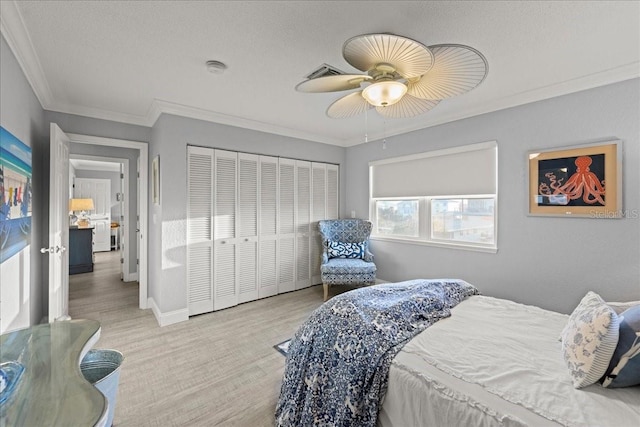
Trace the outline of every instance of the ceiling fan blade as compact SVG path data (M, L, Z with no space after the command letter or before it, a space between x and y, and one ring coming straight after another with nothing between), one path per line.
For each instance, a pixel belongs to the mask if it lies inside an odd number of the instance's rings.
M434 100L420 99L407 94L405 94L401 100L394 104L384 107L376 107L376 111L383 116L389 118L404 118L413 117L426 112L436 106L439 102L439 100Z
M443 99L462 94L471 90L480 84L486 77L488 70L488 63L482 54L476 50L467 46L451 44L429 46L435 58L433 67L417 81L407 83L409 95L423 99Z
M345 96L339 99L330 105L327 110L327 115L332 118L348 118L359 114L373 107L373 106L366 101L362 96L362 90Z
M322 77L306 80L298 84L295 88L297 91L314 93L325 92L331 92L355 89L359 88L361 83L364 81L371 80L372 77L365 75L352 74L354 75L335 75Z
M409 78L421 76L431 69L434 60L433 55L427 47L415 40L391 34L367 34L354 37L346 41L343 47L343 55L346 61L354 67L362 71L367 71L382 63L391 65L404 78Z

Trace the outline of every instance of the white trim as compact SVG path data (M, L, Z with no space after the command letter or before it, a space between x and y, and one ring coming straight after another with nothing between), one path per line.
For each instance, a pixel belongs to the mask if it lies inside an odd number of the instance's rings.
M43 109L52 109L53 98L52 92L26 27L24 21L15 1L3 1L0 1L0 32L4 37L15 56L26 78L31 86Z
M490 101L476 107L462 107L453 111L449 114L436 119L432 119L433 115L425 115L425 122L418 119L408 122L407 126L390 131L369 133L368 138L369 143L391 137L444 124L484 114L502 110L540 101L620 82L640 77L640 60L619 67L591 74L552 85L547 86ZM343 141L344 148L367 143L360 136Z
M138 276L139 276L138 272L133 272L135 273L123 273L123 281L126 282L131 282L138 281Z
M369 162L369 166L378 166L384 164L390 164L426 158L437 157L454 154L481 150L493 148L497 148L497 142L496 140L471 144L436 150L418 153L404 156L371 161Z
M147 304L151 309L160 327L162 327L181 322L189 320L188 313L188 309L182 309L171 311L166 313L162 313L152 297L151 296L148 300Z
M153 126L160 114L164 113L206 121L244 128L289 137L308 140L333 145L344 146L343 140L271 124L244 118L224 114L161 100L155 99L153 103L157 106L151 106L150 113L158 116L154 117L148 117L148 126Z
M74 143L106 146L135 149L139 150L140 168L140 184L139 188L140 196L139 210L140 220L140 256L138 268L139 282L139 309L147 309L148 281L148 174L148 143L144 142L117 139L75 134L68 134L70 141Z
M416 245L423 246L441 247L442 248L466 250L470 251L490 253L497 253L497 247L485 247L454 243L434 241L404 239L395 237L384 237L371 235L370 240L377 241Z
M0 4L0 31L14 54L42 107L47 110L150 127L152 127L160 115L164 113L208 121L317 142L345 147L353 146L365 143L360 136L345 140L279 126L174 103L162 100L154 99L145 115L139 115L123 113L88 107L60 103L55 100L21 15L15 1L2 0ZM415 120L409 122L407 126L391 132L379 132L370 134L367 141L374 141L471 117L538 101L640 77L640 60L625 65L524 92L487 102L477 107L455 109L449 114L433 120L427 115L425 121Z

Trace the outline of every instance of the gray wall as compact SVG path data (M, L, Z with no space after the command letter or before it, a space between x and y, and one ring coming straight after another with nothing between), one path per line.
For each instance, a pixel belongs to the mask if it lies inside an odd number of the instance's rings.
M45 125L44 114L40 104L24 75L16 59L3 37L0 38L0 124L21 141L32 148L32 226L30 252L30 276L18 285L25 289L29 289L30 298L21 312L28 310L30 324L37 324L48 313L48 288L47 281L43 279L43 272L48 266L48 259L39 252L40 247L48 246L48 236L45 230L48 229L48 190L43 190L48 184L48 167L44 168L44 157L48 158L48 130ZM11 284L0 284L4 287Z
M120 203L117 199L117 195L120 191L120 172L94 170L76 169L75 174L76 178L105 179L110 180L110 205L111 221L120 222L119 215L120 217ZM127 191L127 195L131 195L132 191ZM133 194L135 199L135 186ZM131 202L127 201L127 205Z
M186 148L187 144L322 162L340 164L341 199L340 204L341 208L345 205L344 176L345 167L344 148L240 128L163 114L153 127L150 148L150 162L156 155L160 155L160 169L161 181L160 206L154 206L150 199L149 280L149 294L163 313L187 308L186 271L185 267L186 259Z
M419 278L453 277L465 279L479 287L483 294L511 299L566 313L571 311L588 290L594 290L608 301L640 299L640 193L639 189L640 151L640 79L620 83L491 113L386 139L388 149L382 150L380 141L351 147L346 150L346 211L355 210L360 217L368 217L368 161L492 140L498 141L499 206L498 211L498 253L494 254L390 242L374 241L372 245L380 278L391 281ZM616 137L623 141L623 205L629 216L618 220L604 219L527 217L527 154L529 150L560 147L605 139Z

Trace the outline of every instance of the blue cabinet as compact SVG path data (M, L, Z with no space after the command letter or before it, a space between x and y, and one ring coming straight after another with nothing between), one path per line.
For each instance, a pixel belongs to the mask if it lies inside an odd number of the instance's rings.
M89 272L93 272L93 227L87 228L70 227L69 234L69 275Z

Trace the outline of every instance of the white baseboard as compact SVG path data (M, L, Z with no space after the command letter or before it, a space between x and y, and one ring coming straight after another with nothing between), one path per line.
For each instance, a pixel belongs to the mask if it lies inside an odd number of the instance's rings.
M376 277L376 282L375 282L376 284L389 283L388 281L383 279L377 278Z
M154 298L148 298L148 302L147 306L150 307L160 327L161 327L189 320L188 319L188 309L184 309L176 310L170 312L162 313L153 299Z
M123 281L125 282L129 282L138 281L138 272L133 273L123 274Z

